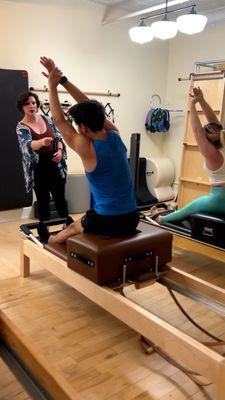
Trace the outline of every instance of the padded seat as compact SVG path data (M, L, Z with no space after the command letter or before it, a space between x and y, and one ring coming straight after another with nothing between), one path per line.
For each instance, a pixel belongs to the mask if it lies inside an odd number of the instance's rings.
M68 258L67 253L67 249L66 244L45 244L44 247L47 250L58 257L65 261L67 261Z
M67 240L68 267L79 273L89 279L100 285L122 280L125 265L126 278L131 278L140 272L155 271L156 257L158 258L158 267L160 271L166 264L172 260L172 234L156 226L149 225L144 223L139 223L136 234L121 237L105 239L96 235L86 233L73 236Z

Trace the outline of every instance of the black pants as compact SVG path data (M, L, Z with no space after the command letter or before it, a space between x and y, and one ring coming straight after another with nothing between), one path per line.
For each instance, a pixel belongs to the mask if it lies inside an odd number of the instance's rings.
M87 211L85 215L82 217L81 224L84 229L84 233L92 233L102 235L102 236L117 237L125 235L134 234L140 218L140 214L138 210L136 210L126 214L107 216L98 214L92 209Z
M38 208L38 213L40 221L48 220L50 216L50 194L51 194L55 203L56 210L61 218L66 218L68 215L68 211L66 202L65 197L65 187L66 179L61 177L57 163L52 161L53 153L46 153L41 155L40 153L39 162L34 168L34 190L37 198Z

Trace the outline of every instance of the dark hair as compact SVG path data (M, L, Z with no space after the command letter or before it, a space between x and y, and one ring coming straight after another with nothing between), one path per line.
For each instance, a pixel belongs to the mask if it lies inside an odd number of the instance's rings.
M31 97L31 96L35 98L37 106L38 109L40 105L40 101L36 93L30 92L32 91L28 91L26 92L21 93L18 97L16 106L19 111L22 111L23 107L28 101L29 97Z
M94 132L96 132L103 129L105 118L105 112L104 108L102 104L95 100L85 100L73 106L69 109L69 113L72 117L77 125L79 125L83 124L83 125L88 127L89 128Z
M211 122L203 126L207 139L217 148L221 147L222 146L221 139L221 131L223 128L223 126L219 123L215 122Z

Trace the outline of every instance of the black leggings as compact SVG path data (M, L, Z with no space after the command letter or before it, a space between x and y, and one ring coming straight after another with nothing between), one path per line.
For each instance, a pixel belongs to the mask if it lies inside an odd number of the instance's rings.
M125 235L133 234L136 232L136 228L139 222L140 214L137 210L135 210L129 213L120 215L111 215L109 216L97 214L94 209L92 209L87 211L85 215L82 217L81 224L84 229L84 233L90 233L102 235L102 236L117 237Z
M59 169L56 163L52 161L53 154L51 153L40 154L40 155L38 164L34 167L34 190L37 198L38 206L38 211L39 219L42 221L48 220L50 216L50 192L52 196L55 203L56 210L61 218L66 218L68 215L68 211L66 202L65 197L65 187L66 179L61 177Z

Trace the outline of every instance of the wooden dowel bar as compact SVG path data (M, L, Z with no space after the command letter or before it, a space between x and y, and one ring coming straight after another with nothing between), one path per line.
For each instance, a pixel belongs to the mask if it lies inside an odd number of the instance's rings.
M225 75L224 71L223 71L217 70L219 71L210 71L198 73L190 73L189 77L179 77L178 79L179 83L181 81L187 81L193 79L193 80L210 79L219 79L224 77Z
M114 93L110 91L106 91L108 92L83 92L87 95L91 96L108 97L120 97L120 93ZM38 88L30 87L30 90L35 92L39 92L48 93L49 91L47 87L42 88ZM58 94L59 93L69 94L66 90L58 90Z

